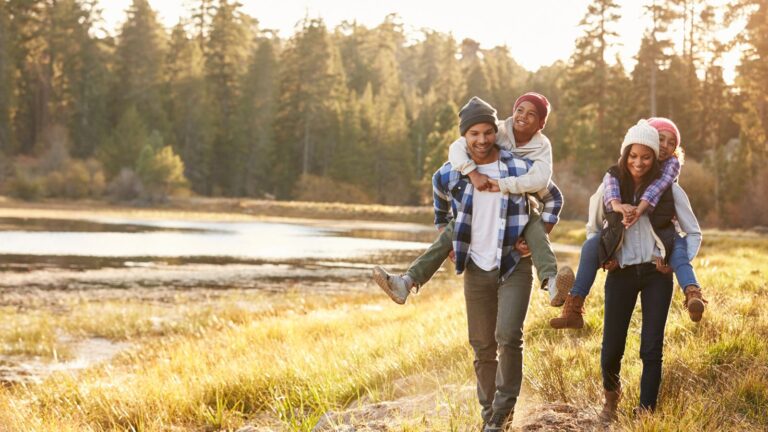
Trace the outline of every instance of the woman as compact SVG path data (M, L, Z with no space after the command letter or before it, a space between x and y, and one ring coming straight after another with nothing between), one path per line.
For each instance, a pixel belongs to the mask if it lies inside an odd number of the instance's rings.
M664 331L673 290L672 277L667 266L674 244L676 233L672 218L676 218L682 230L687 233L689 252L696 253L700 244L700 230L686 193L675 183L661 198L653 213L641 215L634 224L624 230L621 214L613 212L606 215L604 227L600 232L601 260L609 271L605 285L605 308L601 363L605 400L601 417L606 420L614 420L621 395L620 370L630 320L639 294L642 308L642 323L640 353L643 365L640 387L639 410L651 411L655 409L661 380ZM622 144L619 164L608 171L619 183L622 204L638 206L646 188L659 174L659 132L644 119L629 129ZM591 201L589 229L596 233L597 221L601 221L602 187Z

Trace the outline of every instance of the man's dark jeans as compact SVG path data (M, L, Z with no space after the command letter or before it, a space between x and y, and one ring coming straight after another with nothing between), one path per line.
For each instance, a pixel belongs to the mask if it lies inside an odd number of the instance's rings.
M659 273L653 264L648 263L626 267L609 272L605 286L605 306L601 364L604 389L612 391L620 388L620 374L621 362L624 352L629 324L639 293L641 298L642 320L640 355L643 365L640 387L640 406L649 409L655 409L662 372L662 358L665 326L673 292L672 275Z
M493 413L505 414L513 410L520 392L522 380L523 354L523 327L530 300L532 284L532 266L530 257L520 260L514 271L503 283L499 283L499 270L487 271L481 269L470 260L464 273L464 290L467 310L469 341L475 353L474 365L477 379L477 391L482 410L482 418L487 422Z

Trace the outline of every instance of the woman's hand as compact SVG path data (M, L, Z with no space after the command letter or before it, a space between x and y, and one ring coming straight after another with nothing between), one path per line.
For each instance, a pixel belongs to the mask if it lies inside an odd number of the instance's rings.
M522 258L525 258L531 255L531 253L528 245L524 238L520 237L519 237L515 244L515 248L520 254Z
M617 260L613 259L610 259L604 264L602 268L610 272L618 268L618 264Z
M672 268L664 263L664 260L660 257L656 257L652 258L654 259L656 266L657 271L658 271L663 274L668 274L672 272Z

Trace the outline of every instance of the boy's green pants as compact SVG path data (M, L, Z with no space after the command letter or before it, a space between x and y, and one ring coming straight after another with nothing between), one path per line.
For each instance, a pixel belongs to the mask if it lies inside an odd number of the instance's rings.
M554 277L557 273L557 264L555 255L538 212L531 211L530 219L523 232L523 236L527 242L532 255L532 260L537 270L539 280L543 281ZM418 285L424 285L438 271L444 261L452 250L452 242L455 219L451 221L428 249L420 256L413 261L406 273Z

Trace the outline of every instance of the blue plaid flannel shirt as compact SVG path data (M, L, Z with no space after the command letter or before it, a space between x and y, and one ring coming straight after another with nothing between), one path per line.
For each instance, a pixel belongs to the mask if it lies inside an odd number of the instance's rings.
M660 177L652 182L646 189L640 200L646 200L650 206L650 212L657 205L660 198L664 191L669 188L678 177L681 170L681 166L677 157L672 156L663 162L661 169L662 173ZM604 205L608 211L613 211L610 202L615 199L621 202L621 198L618 180L607 172L603 179L605 193L604 198Z
M453 246L456 256L456 274L463 273L469 258L469 249L471 241L471 228L473 200L473 187L468 177L453 169L450 163L446 162L433 176L433 196L436 227L443 228L452 218L456 220L453 237ZM520 259L519 254L514 246L529 220L528 199L526 195L512 194L502 194L500 214L501 221L499 233L497 256L499 262L501 282L511 275ZM563 204L563 195L551 180L547 188L532 195L538 197L544 205L541 214L542 221L549 223L558 223ZM532 165L531 161L514 156L503 149L500 153L500 177L520 176L528 172Z

